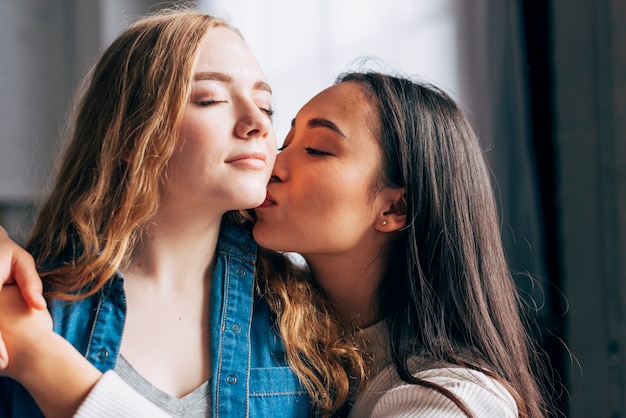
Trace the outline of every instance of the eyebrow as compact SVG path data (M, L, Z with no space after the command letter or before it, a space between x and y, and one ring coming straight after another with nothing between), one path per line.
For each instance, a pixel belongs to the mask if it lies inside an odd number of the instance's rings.
M307 127L311 129L312 128L316 128L321 127L330 129L338 134L344 138L348 138L347 137L336 124L331 121L327 119L321 118L312 118L307 123ZM292 119L291 126L293 127L295 124L295 119Z
M194 79L195 81L212 80L224 82L232 82L232 77L226 74L218 72L199 72L195 74ZM253 86L253 90L260 90L269 92L271 95L272 90L269 84L264 81L260 80L255 82Z

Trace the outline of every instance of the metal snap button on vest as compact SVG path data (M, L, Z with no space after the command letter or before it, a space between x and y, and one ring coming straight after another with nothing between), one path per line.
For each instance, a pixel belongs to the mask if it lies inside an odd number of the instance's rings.
M237 383L237 379L236 375L231 374L226 377L226 382L231 385L233 385Z
M107 358L109 354L108 350L103 348L103 349L98 350L97 355L98 359L103 360Z
M245 275L245 270L242 268L237 268L235 272L237 276L240 276L241 277Z
M231 328L234 333L237 334L241 333L242 329L240 325L238 324L233 324Z

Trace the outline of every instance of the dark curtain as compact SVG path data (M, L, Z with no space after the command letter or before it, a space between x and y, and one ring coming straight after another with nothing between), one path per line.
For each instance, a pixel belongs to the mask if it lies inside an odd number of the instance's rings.
M554 373L555 392L548 395L560 410L564 411L559 389L563 372L563 320L565 302L559 289L559 255L556 243L557 232L555 228L553 136L552 137L549 52L549 15L548 2L541 0L457 0L458 40L461 100L478 133L493 172L493 178L500 211L503 240L508 261L521 294L536 322L536 326L531 329L548 356Z

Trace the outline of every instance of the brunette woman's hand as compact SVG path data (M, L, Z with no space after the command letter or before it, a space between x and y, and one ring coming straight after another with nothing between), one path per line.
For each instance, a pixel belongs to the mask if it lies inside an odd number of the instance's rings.
M30 254L9 238L8 234L5 229L0 226L0 293L2 293L3 286L8 284L15 285L19 288L24 301L32 308L43 311L46 307L46 302L42 295L42 282L37 272L33 258ZM4 369L9 360L7 350L1 334L0 335L0 370ZM3 330L0 325L0 334Z
M38 309L46 309L46 302L42 295L42 282L38 274L33 257L25 250L12 240L4 228L0 225L0 291L5 284L16 284L19 288L26 303L33 308Z
M48 342L61 337L53 332L52 318L47 310L35 309L27 305L18 287L14 285L5 285L0 293L0 328L8 353L9 361L5 363L2 373L18 380L27 372L34 358L45 355L47 348Z
M5 285L0 294L0 324L10 360L0 373L18 381L29 391L46 417L55 418L74 416L80 405L103 375L92 365L67 341L53 331L53 321L48 311L30 307L25 301L16 285Z

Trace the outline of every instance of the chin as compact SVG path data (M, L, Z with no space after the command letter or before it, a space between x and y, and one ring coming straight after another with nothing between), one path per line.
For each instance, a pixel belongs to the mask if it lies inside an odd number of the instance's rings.
M270 230L264 225L262 221L257 221L254 226L252 232L253 237L256 242L261 246L268 249L273 250L280 251L273 245L273 239L272 241L271 236L276 233Z
M261 192L255 192L249 191L245 189L241 189L239 193L241 198L242 198L241 207L247 209L252 209L257 207L262 204L265 200L265 191Z
M274 228L270 228L263 226L257 229L257 224L254 225L252 233L254 239L258 245L266 249L279 252L292 252L295 245L283 242L280 238L283 233Z

